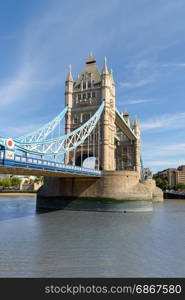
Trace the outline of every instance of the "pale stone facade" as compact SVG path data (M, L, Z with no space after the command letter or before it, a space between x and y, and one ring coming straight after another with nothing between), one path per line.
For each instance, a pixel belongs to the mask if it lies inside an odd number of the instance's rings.
M44 185L39 191L37 195L37 207L46 208L50 207L55 208L60 208L69 204L73 199L84 198L95 198L98 202L93 207L104 205L99 203L99 199L101 198L118 200L111 209L115 211L120 211L120 200L144 200L148 202L163 200L163 194L161 190L157 188L154 181L141 181L141 143L139 123L136 121L132 124L128 112L120 113L116 108L115 84L112 72L109 72L106 59L105 60L102 72L100 73L94 57L90 55L86 62L85 68L75 82L72 77L71 66L65 82L65 103L69 109L66 118L66 134L78 128L92 116L97 110L103 101L105 101L105 106L99 123L93 137L91 137L73 152L66 154L65 159L66 163L81 165L84 159L88 156L92 156L96 157L96 163L102 171L101 178L79 176L67 174L60 175L62 178L54 178L49 177L45 179ZM83 205L78 208L83 210ZM105 211L108 209L104 207Z
M116 102L115 89L115 83L113 77L112 70L110 73L108 70L106 58L104 64L101 74L99 70L94 57L90 56L88 58L84 69L75 82L74 82L70 68L65 84L65 104L68 105L69 109L66 119L66 133L68 133L79 127L91 117L97 110L102 102L105 101L105 106L103 115L101 119L100 132L100 137L98 137L98 127L96 130L95 137L85 142L83 146L83 154L80 146L75 153L75 157L73 152L66 155L65 159L66 163L72 163L81 165L83 160L88 156L95 156L98 164L102 170L131 170L140 172L141 165L140 162L141 151L140 130L137 120L132 124L128 114L122 114L127 131L124 132L124 129L119 127L119 122L117 122L115 102ZM130 138L126 132L130 130L134 132L136 138ZM100 145L98 145L98 138L100 139Z

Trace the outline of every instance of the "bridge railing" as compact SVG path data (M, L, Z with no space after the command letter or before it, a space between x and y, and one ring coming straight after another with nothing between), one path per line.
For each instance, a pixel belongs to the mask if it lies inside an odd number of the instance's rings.
M0 151L0 156L1 166L9 167L12 168L27 169L48 171L57 172L68 173L72 173L86 175L97 176L101 176L101 171L97 170L98 169L93 169L77 166L54 161L50 161L28 156L29 157L19 155L9 151Z

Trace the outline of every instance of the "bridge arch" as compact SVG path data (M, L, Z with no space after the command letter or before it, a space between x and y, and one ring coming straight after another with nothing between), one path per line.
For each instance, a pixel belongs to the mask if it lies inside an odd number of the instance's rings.
M83 155L79 154L76 158L75 161L75 165L80 166L84 166L85 168L88 164L88 159L89 161L89 165L90 163L92 169L98 169L102 170L102 166L101 165L98 161L98 158L91 153L87 154L89 153L83 153ZM87 163L85 167L84 162L86 162ZM90 162L91 161L95 162L91 164ZM95 167L92 167L93 166Z

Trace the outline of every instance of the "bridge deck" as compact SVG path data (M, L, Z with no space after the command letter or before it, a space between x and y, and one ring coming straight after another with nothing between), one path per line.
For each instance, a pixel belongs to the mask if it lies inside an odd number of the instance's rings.
M136 140L136 136L135 134L128 125L118 110L116 110L116 119L115 121L117 126L121 129L122 129L122 130L130 140Z
M25 157L19 156L21 155L14 154L13 159L8 159L6 155L6 151L4 152L0 152L0 174L5 174L28 175L42 176L59 177L101 177L101 171L94 169L86 168L78 166L72 165L56 162L38 159L37 158Z

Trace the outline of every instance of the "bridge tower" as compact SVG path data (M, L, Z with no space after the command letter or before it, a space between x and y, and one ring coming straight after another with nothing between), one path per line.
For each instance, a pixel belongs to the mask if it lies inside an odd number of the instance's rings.
M105 59L102 72L100 72L96 63L96 60L94 56L90 55L86 61L86 65L76 81L73 81L72 73L70 67L65 84L65 102L69 109L66 119L66 133L69 133L79 127L89 119L97 110L103 101L105 101L105 107L103 115L101 118L100 125L90 139L83 144L83 150L80 146L74 153L70 152L65 158L66 163L71 163L81 165L83 160L88 156L96 156L96 162L102 170L115 170L115 146L114 142L115 130L115 85L112 72L108 72L107 61L105 57Z
M99 204L100 198L107 199L111 202L114 199L118 200L118 207L114 200L111 204L113 211L120 211L120 200L150 200L161 201L162 197L162 191L155 187L155 182L151 181L142 182L141 177L141 165L140 161L141 153L140 128L137 120L132 123L128 112L121 113L116 108L115 89L115 85L112 71L108 70L106 57L101 72L99 70L94 56L90 55L86 61L85 67L74 81L70 66L65 83L65 103L68 109L65 121L65 132L67 134L73 131L74 138L72 142L66 145L65 163L82 166L84 159L91 156L96 158L96 167L103 171L100 177L90 176L86 176L78 174L65 174L61 177L48 177L45 181L43 188L39 191L37 199L37 207L44 208L61 208L70 205L73 199L85 199L79 207L83 210L87 209L88 198L94 198L96 204L93 209L100 207L103 211L110 210L110 206L103 202ZM76 143L74 131L76 129L81 130L81 126L95 114L104 100L105 106L100 119L92 131L84 141L77 147L72 148ZM67 147L70 147L75 150L68 151ZM91 201L89 207L93 207Z
M139 125L137 120L135 120L133 126L133 128L137 138L134 143L135 155L135 169L141 176L140 172L141 174L141 145L140 130Z

